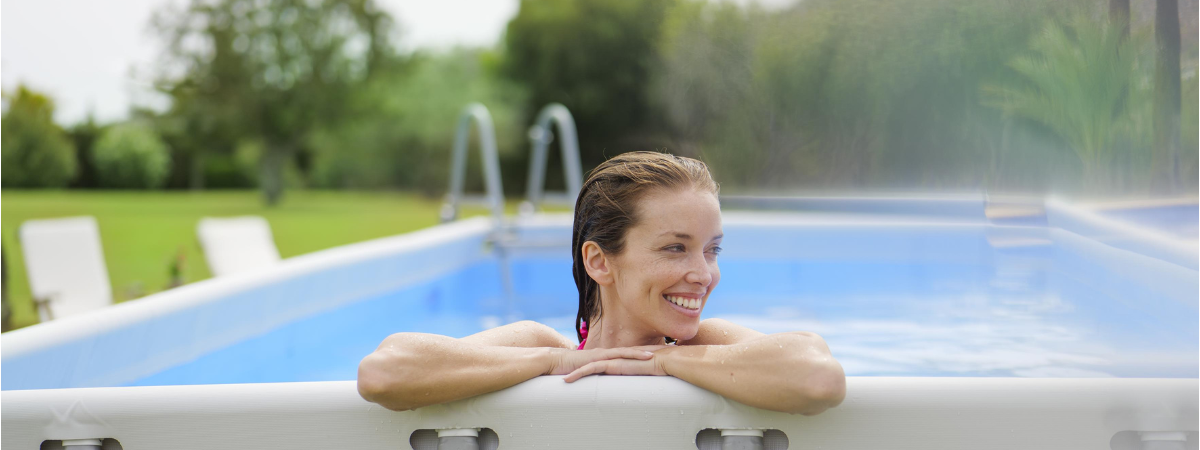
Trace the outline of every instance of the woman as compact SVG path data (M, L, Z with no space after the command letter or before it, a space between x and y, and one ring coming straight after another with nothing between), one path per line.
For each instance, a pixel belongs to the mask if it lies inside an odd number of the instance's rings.
M795 332L766 335L721 319L698 319L720 276L717 261L722 235L717 186L702 161L652 152L634 152L617 156L594 169L580 192L575 208L572 247L574 277L579 293L577 328L581 342L578 347L548 326L528 321L513 323L459 339L419 333L399 333L389 337L359 365L358 390L364 398L393 410L408 410L503 389L541 375L563 375L566 383L592 374L673 376L747 405L777 411L812 415L839 404L845 396L845 376L823 340L813 333Z

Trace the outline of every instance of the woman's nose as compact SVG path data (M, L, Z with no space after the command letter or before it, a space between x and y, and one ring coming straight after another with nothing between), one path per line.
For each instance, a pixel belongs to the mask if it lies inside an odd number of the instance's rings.
M689 264L688 271L685 277L685 282L696 284L703 286L707 286L712 283L713 276L709 269L709 264L703 253L696 257L688 258Z

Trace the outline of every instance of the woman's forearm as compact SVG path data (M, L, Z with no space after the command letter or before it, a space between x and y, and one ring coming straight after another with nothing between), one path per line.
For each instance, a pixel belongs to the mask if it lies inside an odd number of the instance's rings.
M376 351L362 360L358 375L358 389L363 398L393 410L407 410L429 405L457 400L510 387L548 372L552 366L552 348L527 348L477 345L445 336L416 333L399 333L386 338Z
M748 405L770 410L811 415L840 404L845 395L845 377L842 368L830 354L828 348L820 337L810 333L781 333L761 337L748 342L730 345L694 345L674 347L656 352L656 360L661 354L663 368L666 373L708 390Z

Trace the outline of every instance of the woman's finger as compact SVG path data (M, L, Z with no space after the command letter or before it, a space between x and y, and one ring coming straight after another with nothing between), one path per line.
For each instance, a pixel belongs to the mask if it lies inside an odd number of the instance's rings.
M563 381L572 382L586 376L597 374L622 375L666 375L658 370L656 364L652 361L629 359L613 359L607 360L592 362L572 372L565 377Z
M631 348L644 351L653 352L666 348L671 348L676 346L668 345L645 345L643 346L636 346Z
M635 348L616 348L612 349L609 349L605 356L608 356L602 359L616 359L620 358L644 360L652 358L654 356L651 352Z
M598 361L586 364L567 375L564 379L565 382L570 383L588 375L599 373L604 373L608 363L613 360L605 360L603 361Z

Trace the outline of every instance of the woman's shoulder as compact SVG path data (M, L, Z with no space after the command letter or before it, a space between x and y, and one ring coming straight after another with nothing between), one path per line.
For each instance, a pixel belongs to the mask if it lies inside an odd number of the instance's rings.
M535 321L524 320L503 325L462 338L463 341L484 345L511 347L546 347L572 349L576 347L568 338L549 326Z

